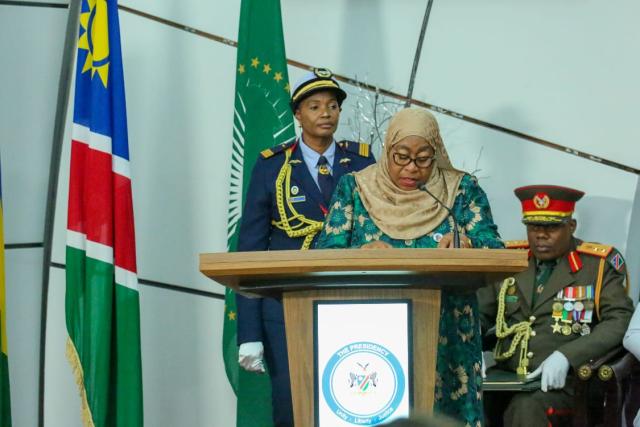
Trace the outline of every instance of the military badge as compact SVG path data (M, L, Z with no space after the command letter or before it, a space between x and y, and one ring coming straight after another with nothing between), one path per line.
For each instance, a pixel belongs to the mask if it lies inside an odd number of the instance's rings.
M610 260L610 264L618 271L621 269L625 262L620 253L615 253L615 254Z
M329 70L325 68L314 68L313 70L314 74L318 77L325 78L331 78L332 76L332 72Z
M299 164L303 162L302 161L298 159L293 159L288 161L289 165L290 165L294 166Z
M351 162L351 159L349 158L343 158L339 160L339 163L343 165L346 165Z
M301 196L296 196L289 198L289 201L292 203L299 203L304 202L306 201L306 197L303 195L299 195Z
M550 199L548 195L544 193L539 193L535 194L532 200L534 204L535 207L539 209L545 209L549 206L550 202Z
M291 190L291 194L295 196L296 195L299 193L299 187L298 187L294 185L293 187L292 185L290 192Z

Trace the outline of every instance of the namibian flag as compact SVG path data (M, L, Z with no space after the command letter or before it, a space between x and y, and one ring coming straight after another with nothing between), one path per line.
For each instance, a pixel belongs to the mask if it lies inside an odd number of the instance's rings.
M1 166L0 169L0 426L7 427L11 426L10 390L9 383L8 358L6 327L6 303L5 284L4 261L3 213L2 202L1 175Z
M116 0L82 0L78 45L70 170L66 258L66 324L68 333L67 354L74 370L82 401L83 422L89 426L143 426L138 283L136 264L132 196L123 75L117 5Z

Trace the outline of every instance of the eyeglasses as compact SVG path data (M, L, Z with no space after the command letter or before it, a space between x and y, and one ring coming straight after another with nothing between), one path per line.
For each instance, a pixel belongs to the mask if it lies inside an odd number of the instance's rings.
M424 169L428 168L432 163L435 157L431 156L422 156L414 158L408 155L399 153L397 152L393 152L392 157L395 164L399 166L406 166L413 162L415 163L416 167Z

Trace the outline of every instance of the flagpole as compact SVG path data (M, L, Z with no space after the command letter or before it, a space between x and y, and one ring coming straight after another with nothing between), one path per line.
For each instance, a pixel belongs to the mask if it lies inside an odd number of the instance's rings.
M59 77L57 101L50 161L47 197L44 226L43 245L42 283L41 310L40 335L38 415L38 427L44 427L45 368L46 333L48 306L48 296L54 228L54 219L56 210L58 181L66 120L74 67L73 62L76 48L81 0L70 0L68 17L65 34L65 40Z
M428 0L428 3L425 12L417 45L411 72L405 105L405 108L408 108L411 104L413 94L413 90L419 62L422 51L422 48L427 27L431 11L433 0Z

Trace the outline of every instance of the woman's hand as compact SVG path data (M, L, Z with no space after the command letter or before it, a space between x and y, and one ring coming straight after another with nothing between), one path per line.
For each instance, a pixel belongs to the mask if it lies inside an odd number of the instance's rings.
M454 248L453 241L453 233L446 233L442 238L438 244L438 248ZM471 248L473 247L470 239L465 235L460 235L460 248Z
M364 249L388 249L393 248L391 245L383 241L377 240L363 245L359 248Z

